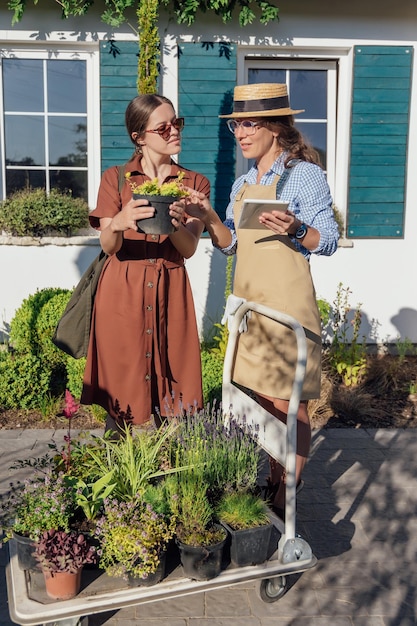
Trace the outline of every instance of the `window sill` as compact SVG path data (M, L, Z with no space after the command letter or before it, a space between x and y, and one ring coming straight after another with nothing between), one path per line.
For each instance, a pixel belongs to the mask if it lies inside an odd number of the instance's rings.
M348 239L342 238L340 238L338 242L338 247L341 248L353 248L354 246L354 242Z

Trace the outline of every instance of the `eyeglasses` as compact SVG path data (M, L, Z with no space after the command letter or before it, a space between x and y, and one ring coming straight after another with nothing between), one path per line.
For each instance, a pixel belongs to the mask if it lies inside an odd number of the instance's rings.
M246 120L238 121L234 119L228 119L227 122L227 126L231 133L235 134L239 128L243 129L247 135L255 135L256 131L261 125L257 122L252 121L250 120Z
M145 132L155 133L159 135L164 141L168 140L171 134L171 129L173 128L177 130L177 131L181 131L184 127L185 121L183 117L179 117L172 121L173 122L164 123L155 129L145 130Z

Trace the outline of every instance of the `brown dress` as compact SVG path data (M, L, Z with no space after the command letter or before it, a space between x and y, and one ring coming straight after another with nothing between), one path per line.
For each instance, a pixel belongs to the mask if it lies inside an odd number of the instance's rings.
M236 266L233 290L235 296L264 305L293 317L304 327L307 341L307 356L306 373L301 396L301 401L320 397L321 359L321 325L309 263L295 247L288 236L274 234L260 225L258 229L237 229L238 242ZM286 400L290 400L298 354L294 332L275 321L252 312L248 324L248 331L239 335L232 379L239 384L261 394ZM271 199L275 198L277 178L271 185L243 185L236 197L234 208L234 222L238 224L244 198Z
M101 405L117 421L127 420L138 425L148 421L155 412L163 416L176 415L191 406L202 407L201 356L192 291L182 257L166 235L146 235L130 230L125 231L121 249L107 259L98 285L92 318L92 324L81 398L81 403ZM118 190L118 169L113 167L104 172L98 194L97 207L90 215L90 224L99 230L99 218L112 217L131 199L132 193L129 184L125 182L120 197ZM202 175L173 164L167 181L176 177L179 171L185 171L184 184L208 195L210 191L209 180ZM150 179L141 171L139 158L135 157L125 169L131 172L131 180L139 184Z

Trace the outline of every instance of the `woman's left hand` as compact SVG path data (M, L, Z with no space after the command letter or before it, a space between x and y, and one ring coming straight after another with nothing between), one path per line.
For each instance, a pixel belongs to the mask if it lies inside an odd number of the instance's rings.
M266 211L259 216L259 222L271 230L279 235L293 235L301 223L295 216L294 214L289 211L272 211L269 213Z
M177 230L178 230L183 220L185 205L184 201L179 200L174 202L170 205L169 212L172 219L172 223Z

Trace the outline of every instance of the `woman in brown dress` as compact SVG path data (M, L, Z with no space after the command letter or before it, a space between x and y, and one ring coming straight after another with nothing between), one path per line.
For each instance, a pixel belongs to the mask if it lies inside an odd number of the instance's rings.
M337 249L338 231L332 208L332 200L324 172L318 164L318 155L305 141L294 125L294 114L301 113L290 108L286 84L270 84L239 85L234 91L234 111L227 117L229 130L234 134L245 158L255 160L249 172L236 180L232 188L225 223L221 222L207 199L196 191L188 200L187 211L203 221L216 247L226 254L237 254L233 290L234 297L259 303L292 316L304 326L307 340L307 366L297 418L296 485L301 486L301 475L309 453L311 434L307 405L308 400L320 396L321 360L321 328L314 287L310 273L309 258L311 253L330 255ZM286 421L297 359L295 334L276 322L252 312L248 325L248 332L241 333L238 340L232 378L237 383L254 391L260 404L270 413L282 421ZM237 227L244 199L272 200L278 198L289 203L286 212L265 209L259 218L259 228L245 229ZM285 500L285 471L274 459L270 459L270 484L272 502L279 514L283 515Z
M168 235L145 234L138 231L136 220L152 217L155 209L144 199L132 199L131 181L138 184L157 178L160 184L174 180L180 172L184 172L183 184L206 195L210 193L210 182L202 175L179 166L171 158L181 151L181 133L184 123L183 118L177 118L171 101L160 95L140 95L132 100L127 108L125 117L128 134L135 146L135 153L125 167L129 180L125 180L120 192L118 169L115 165L104 172L98 193L97 206L90 214L90 224L99 231L102 249L109 255L101 275L96 295L81 400L85 404L99 404L108 412L106 428L114 430L125 423L140 424L162 417L178 415L190 407L202 407L202 390L200 348L192 293L184 263L196 250L204 225L199 219L186 214L181 203L171 204L170 213L176 231Z

